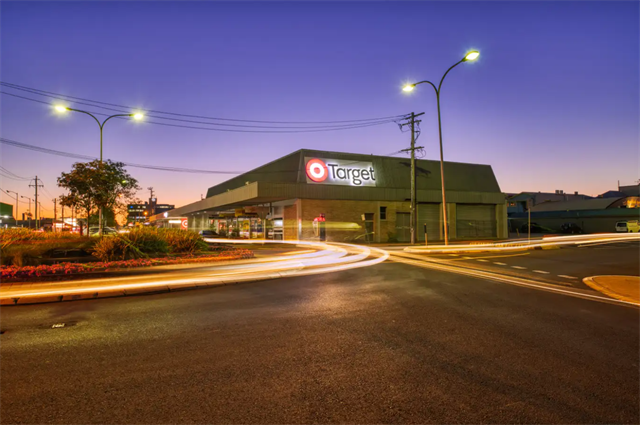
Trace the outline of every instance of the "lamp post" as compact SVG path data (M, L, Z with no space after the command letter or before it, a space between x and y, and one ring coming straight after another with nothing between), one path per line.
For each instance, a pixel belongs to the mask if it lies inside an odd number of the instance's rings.
M28 199L29 203L28 216L28 224L29 230L31 227L31 209L30 211L31 205L31 198L23 196L20 196L20 198L23 198Z
M19 217L18 208L18 200L19 196L18 192L8 190L5 192L9 193L13 193L15 194L16 204L15 218L16 224L15 222L17 228L17 222Z
M86 111L76 109L67 107L62 105L56 105L55 107L56 111L63 113L67 111L71 111L83 113L92 117L98 123L100 130L100 166L102 165L103 159L103 128L107 121L115 117L132 117L136 120L140 120L144 118L144 115L140 113L122 114L117 114L109 116L102 122L101 122L92 114ZM104 207L100 206L99 211L99 236L102 237L103 233L103 208Z
M444 171L443 149L442 138L440 102L440 97L441 87L444 79L451 69L463 62L476 60L479 56L479 52L475 51L471 51L466 54L463 59L451 66L444 74L437 88L431 81L422 81L415 83L406 85L403 87L403 91L410 92L419 84L428 83L435 89L437 99L438 121L440 148L440 158L442 198L443 217L444 237L445 245L448 245L448 231L447 214L445 190Z

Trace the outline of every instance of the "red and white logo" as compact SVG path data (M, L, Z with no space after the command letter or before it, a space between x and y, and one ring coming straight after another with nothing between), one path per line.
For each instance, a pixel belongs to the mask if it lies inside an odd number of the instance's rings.
M188 219L184 218L186 219L181 219L181 228L184 229L188 229Z
M328 169L326 165L322 160L318 159L312 159L307 162L306 167L306 173L309 178L315 182L321 182L327 179L328 175Z

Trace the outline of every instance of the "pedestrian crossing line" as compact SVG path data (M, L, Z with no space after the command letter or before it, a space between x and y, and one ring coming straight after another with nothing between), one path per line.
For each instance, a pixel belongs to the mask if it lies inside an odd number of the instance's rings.
M526 269L526 267L520 266L511 266L512 268L519 269Z
M533 270L533 272L543 274L549 274L549 272L540 270Z
M506 263L496 262L494 262L494 264L502 266L506 266Z
M579 278L571 276L565 275L558 275L558 277L561 277L567 279L577 279Z

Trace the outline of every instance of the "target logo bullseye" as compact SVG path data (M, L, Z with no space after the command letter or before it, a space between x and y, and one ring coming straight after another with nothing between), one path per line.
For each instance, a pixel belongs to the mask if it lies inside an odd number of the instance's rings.
M312 159L307 162L306 167L306 173L309 178L315 182L321 182L327 179L328 175L328 169L326 165L322 160L318 159Z

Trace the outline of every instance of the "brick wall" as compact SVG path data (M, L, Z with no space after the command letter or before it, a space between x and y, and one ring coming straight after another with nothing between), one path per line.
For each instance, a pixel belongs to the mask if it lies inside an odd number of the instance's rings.
M362 218L363 213L374 213L373 229L374 233L374 242L387 242L390 234L395 234L396 212L409 212L410 202L353 201L339 200L318 200L306 199L299 200L301 207L302 233L300 238L309 240L318 239L314 232L313 225L313 220L321 214L325 213L325 224L327 241L340 242L365 242L365 224ZM380 220L380 206L387 206L386 220Z

